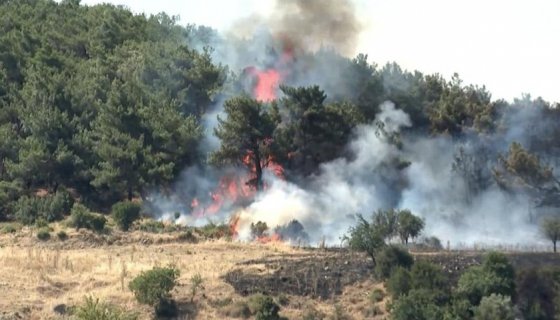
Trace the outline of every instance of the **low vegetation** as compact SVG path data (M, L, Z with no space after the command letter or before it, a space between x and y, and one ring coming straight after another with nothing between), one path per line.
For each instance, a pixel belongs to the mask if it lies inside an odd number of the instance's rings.
M176 316L176 309L174 301L171 298L171 293L170 293L177 284L177 280L180 274L179 270L174 267L156 267L151 270L143 272L131 281L128 288L133 292L136 299L139 303L150 305L155 308L156 314L163 316Z

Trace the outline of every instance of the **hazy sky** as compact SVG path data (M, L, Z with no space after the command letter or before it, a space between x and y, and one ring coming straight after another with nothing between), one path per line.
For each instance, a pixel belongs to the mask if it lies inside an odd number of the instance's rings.
M493 98L505 98L509 100L528 92L534 97L541 96L546 100L560 102L560 10L560 0L421 0L354 0L364 27L358 51L369 55L369 61L383 64L388 61L395 61L403 67L410 70L416 69L425 73L439 73L448 78L456 71L466 83L485 84L493 94ZM253 13L272 15L273 0L83 0L82 4L94 4L105 2L125 5L135 12L156 13L163 11L170 15L180 15L182 24L191 23L207 25L224 32L234 22Z

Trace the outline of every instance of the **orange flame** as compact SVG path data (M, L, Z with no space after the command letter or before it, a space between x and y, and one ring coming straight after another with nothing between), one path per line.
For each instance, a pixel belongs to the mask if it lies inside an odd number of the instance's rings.
M282 240L280 235L276 233L271 234L273 235L267 236L269 235L264 235L260 237L256 238L256 242L263 244L274 242L279 242Z

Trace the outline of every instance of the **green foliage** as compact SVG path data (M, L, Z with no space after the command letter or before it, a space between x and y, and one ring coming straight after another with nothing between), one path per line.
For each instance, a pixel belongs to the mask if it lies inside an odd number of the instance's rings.
M383 234L376 225L371 222L369 222L361 215L357 215L358 220L358 224L350 228L348 233L345 237L345 239L348 243L350 248L354 250L366 252L368 254L375 264L376 262L376 255L379 250L385 246Z
M382 289L377 288L370 292L369 297L372 302L375 303L382 301L384 299L385 295Z
M448 280L443 271L440 267L431 263L424 261L417 261L412 267L410 272L411 278L411 289L425 289L430 290L433 292L438 292L443 293L447 292L449 284L448 285Z
M156 267L151 270L143 272L132 280L129 284L129 289L133 292L135 297L138 302L152 306L157 307L165 300L169 300L171 291L177 284L177 280L179 276L179 270L173 267Z
M44 241L49 240L51 236L50 235L50 230L47 228L42 228L37 231L37 238L40 240Z
M69 213L71 207L73 202L67 192L57 192L56 194L43 197L39 197L35 196L31 197L27 196L21 197L15 204L15 218L21 223L29 225L34 223L38 219L42 219L48 222L56 221L61 219L63 215Z
M7 223L9 224L5 224L0 230L0 233L3 234L8 234L15 233L20 230L21 230L22 226L20 224L16 223Z
M210 221L209 223L198 229L203 238L210 239L220 239L225 238L230 239L233 235L232 231L230 226L226 224L216 224Z
M396 299L403 295L407 295L411 288L411 278L410 271L402 267L396 267L392 272L389 278L386 283L388 292L392 295L393 299Z
M549 217L542 220L541 229L544 236L552 242L553 246L553 251L557 253L557 243L560 238L560 217Z
M274 302L273 298L267 295L257 294L250 297L248 302L248 306L252 314L254 314L256 320L277 320L281 319L279 315L280 307Z
M212 163L219 165L225 165L229 164L246 166L248 170L254 170L255 178L247 182L257 190L262 190L262 172L263 168L268 162L267 160L272 154L271 148L273 148L271 140L275 125L272 114L258 101L245 96L241 96L227 100L224 105L225 119L218 116L218 124L213 133L220 139L221 143L220 148L212 154L210 159Z
M111 213L113 219L119 228L124 231L127 231L135 220L136 220L140 217L141 205L137 203L130 201L124 201L116 203L112 206Z
M71 211L71 215L69 223L69 226L73 227L77 229L83 228L99 232L103 231L107 221L104 216L92 213L83 205L79 203L75 203Z
M203 289L202 283L203 285L203 279L199 273L197 273L190 278L191 288L191 302L194 300L195 296L199 289Z
M268 227L266 223L261 221L256 222L258 223L251 223L250 230L251 228L251 234L253 238L258 238L263 236L264 234L268 229Z
M430 290L424 289L411 290L407 295L401 297L391 305L391 319L396 320L408 320L412 319L421 320L425 320L442 319L443 317L444 311L442 307L438 305L437 298Z
M66 240L68 239L68 235L67 234L64 230L60 230L57 234L57 238L62 241Z
M375 272L377 276L383 279L389 278L389 277L394 269L400 267L409 268L414 264L414 260L411 254L405 249L398 246L393 245L389 245L380 250L376 257L376 261Z
M538 320L553 319L557 313L560 305L558 303L559 294L558 290L560 283L560 269L556 268L551 269L533 268L534 269L524 270L518 275L517 282L516 304L526 320Z
M483 297L488 296L493 293L512 297L515 293L515 277L514 270L507 258L502 254L493 252L485 256L482 266L476 266L469 268L466 272L462 274L458 282L457 291L458 294L468 299L473 306L477 306Z
M408 244L409 239L413 239L419 236L424 227L424 221L420 218L413 215L410 211L405 209L398 212L398 223L397 232L399 236L404 244Z
M511 300L511 298L502 296L501 295L491 294L490 296L484 297L482 299L479 306L475 308L474 317L475 320L512 320L516 319Z
M141 222L137 227L137 229L145 232L156 233L163 233L165 230L165 225L163 222L150 219Z
M124 311L112 305L99 301L99 299L95 299L92 297L86 297L84 303L78 306L77 307L73 314L78 320L135 320L139 317L135 314Z

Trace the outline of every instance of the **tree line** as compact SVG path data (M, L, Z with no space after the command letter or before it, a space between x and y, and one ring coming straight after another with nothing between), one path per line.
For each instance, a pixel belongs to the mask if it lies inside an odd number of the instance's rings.
M519 184L536 192L542 201L548 201L547 195L557 194L557 181L548 165L539 156L560 150L559 140L551 138L558 134L560 115L559 109L544 100L526 95L509 103L503 100L492 100L490 92L484 87L463 84L457 75L448 81L439 75L429 75L403 70L395 62L381 67L367 61L365 54L350 59L325 51L306 54L301 60L328 59L344 78L336 83L323 82L320 86L282 86L279 100L268 103L258 102L240 88L240 70L230 70L212 59L211 49L197 47L192 41L210 29L189 25L179 26L176 18L163 14L150 16L133 14L125 8L106 4L93 6L82 6L79 0L24 0L0 2L0 219L14 219L26 200L67 192L93 210L106 211L115 203L123 199L146 198L151 191L169 192L182 169L194 165L228 165L247 166L256 172L256 178L249 182L256 189L262 188L262 170L272 161L284 166L287 179L294 180L314 174L322 163L347 155L346 147L356 126L373 122L382 102L388 100L410 115L413 125L402 134L446 135L458 140L471 135L486 137L519 124L509 116L525 108L540 111L552 125L532 129L524 144L513 144L508 152L496 159L492 177L506 189ZM220 117L214 133L222 143L216 151L206 152L204 136L210 134L203 125L203 115L224 98L224 115ZM456 168L472 185L473 192L483 187L485 177L472 154L458 155ZM407 166L404 160L396 164L400 168ZM399 145L399 136L390 140Z

